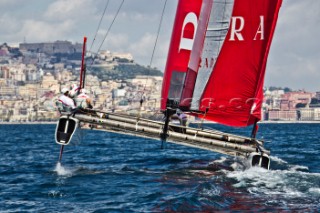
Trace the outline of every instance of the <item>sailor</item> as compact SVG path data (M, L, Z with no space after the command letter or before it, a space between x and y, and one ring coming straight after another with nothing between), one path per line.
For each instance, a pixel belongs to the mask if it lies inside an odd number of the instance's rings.
M87 93L86 89L82 89L81 88L80 93L75 99L75 100L77 107L84 109L88 108L91 109L93 108L90 97L87 94Z
M63 111L68 111L76 108L74 101L69 97L69 89L67 88L63 88L61 91L62 95L59 97L58 102L62 103Z
M179 109L178 108L176 113L180 122L180 125L185 127L186 125L187 127L187 119L188 119L186 114L185 114Z
M80 89L79 85L78 87L77 84L72 84L69 92L69 96L72 98L74 98L79 95Z
M187 125L187 118L186 114L185 114L179 109L177 109L175 114L172 115L170 119L177 120L179 120L180 126L182 126L182 128L178 128L180 129L176 130L182 133L186 133L186 128L185 128Z

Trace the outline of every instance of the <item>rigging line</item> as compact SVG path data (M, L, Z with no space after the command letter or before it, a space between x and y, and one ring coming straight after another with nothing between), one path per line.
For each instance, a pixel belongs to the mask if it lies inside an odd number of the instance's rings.
M89 51L91 51L91 50L96 39L96 37L100 28L102 21L103 18L107 9L109 2L109 0L107 2L104 10L98 25L94 38L92 41L91 46Z
M159 25L158 27L157 36L155 42L155 43L151 57L149 67L150 70L152 64L155 52L155 51L157 44L161 28L164 15L165 9L166 9L167 1L168 0L165 0L164 6L162 12ZM142 100L145 91L148 80L149 77L147 77L146 81L141 98ZM150 71L151 70L147 71L150 72Z
M111 29L121 9L125 0L122 0L122 1L119 7L115 16L114 17L114 18L111 23L108 29L102 42L101 43L101 44L98 49L97 53L99 53L100 50L103 44ZM91 65L92 65L94 61L93 59Z

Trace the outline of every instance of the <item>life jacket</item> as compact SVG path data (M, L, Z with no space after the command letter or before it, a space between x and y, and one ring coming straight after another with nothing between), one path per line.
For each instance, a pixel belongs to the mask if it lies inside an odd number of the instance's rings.
M75 105L72 99L64 95L63 95L56 101L56 105L59 111L70 112L74 107L75 109Z

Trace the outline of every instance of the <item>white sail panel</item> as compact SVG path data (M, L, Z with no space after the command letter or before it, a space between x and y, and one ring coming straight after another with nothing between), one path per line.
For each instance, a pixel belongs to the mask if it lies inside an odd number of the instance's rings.
M198 70L197 78L194 91L191 105L191 109L195 110L199 110L200 100L202 95L210 77L214 69L213 68L218 57L223 44L227 35L234 5L234 0L214 0L212 8L208 26L205 38L203 50L201 57L200 67L198 68L199 64L197 60L190 61L189 67L193 70Z

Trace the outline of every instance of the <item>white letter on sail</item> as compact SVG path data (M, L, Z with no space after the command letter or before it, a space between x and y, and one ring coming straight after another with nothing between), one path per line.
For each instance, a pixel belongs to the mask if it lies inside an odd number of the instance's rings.
M260 35L260 40L264 40L264 16L260 16L260 24L258 29L254 38L254 40L257 40L257 38L256 38L259 33Z
M197 30L198 20L196 14L191 12L186 16L184 21L181 35L181 39L179 48L179 52L181 49L190 50L191 52L193 45L194 41L196 32ZM186 38L183 37L183 35L185 27L188 23L191 23L194 27L194 32L193 37L192 39Z
M241 31L243 30L245 22L243 17L237 16L236 17L232 17L231 31L230 34L231 34L230 37L230 41L235 41L235 36L236 36L238 40L243 41L244 39L242 35L241 36ZM238 19L240 21L240 25L238 29L236 29L236 25Z

